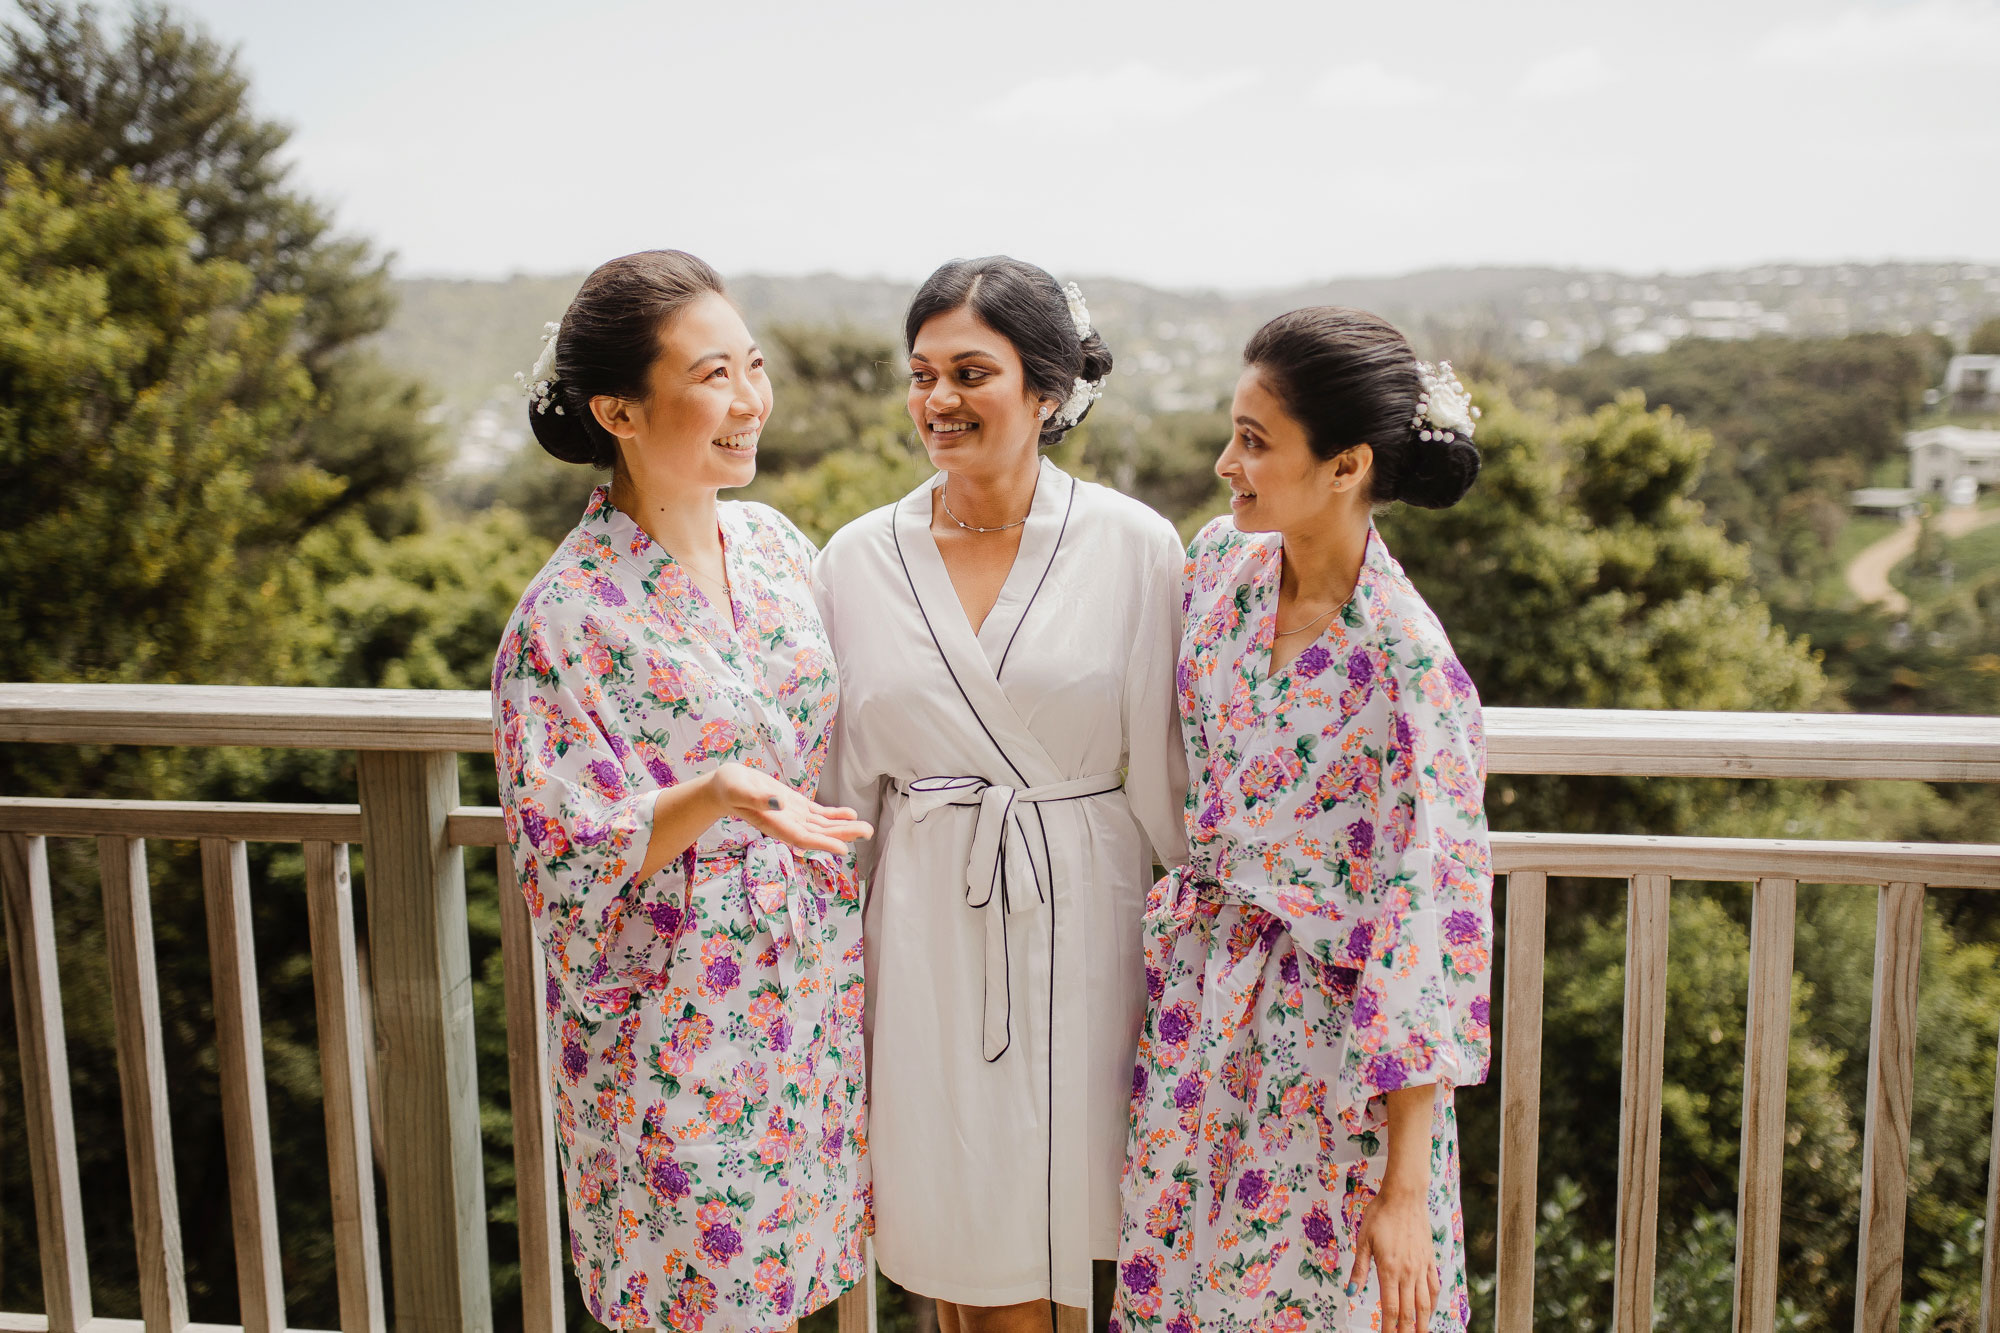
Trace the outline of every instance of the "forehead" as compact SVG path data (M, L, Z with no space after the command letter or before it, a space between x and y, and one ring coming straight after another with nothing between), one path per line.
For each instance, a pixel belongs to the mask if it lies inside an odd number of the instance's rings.
M688 360L711 351L738 352L754 341L739 312L726 298L714 293L703 293L669 320L662 333L661 346L663 354Z
M1017 360L1018 356L1008 339L979 317L970 306L966 305L931 316L919 327L911 353L934 363L949 361L968 352L976 352L1003 362Z

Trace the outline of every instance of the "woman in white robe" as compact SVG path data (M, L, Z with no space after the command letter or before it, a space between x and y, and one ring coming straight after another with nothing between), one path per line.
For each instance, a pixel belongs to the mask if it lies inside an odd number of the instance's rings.
M1038 455L1086 413L1111 359L1072 286L1067 295L1038 267L992 258L945 266L919 292L905 327L912 352L911 415L939 472L901 501L861 518L833 536L815 568L815 590L840 669L843 706L821 794L877 826L872 855L864 852L867 1012L877 1261L895 1282L938 1299L945 1333L1049 1327L1047 1301L1088 1306L1091 1258L1114 1258L1138 1027L1145 1001L1139 923L1154 864L1184 861L1185 767L1173 702L1182 547L1170 523L1139 502L1067 474Z

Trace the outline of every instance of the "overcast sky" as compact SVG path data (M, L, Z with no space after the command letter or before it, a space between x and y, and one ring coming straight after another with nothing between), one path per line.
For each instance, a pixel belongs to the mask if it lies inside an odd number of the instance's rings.
M336 206L342 224L397 252L404 275L576 271L633 248L690 248L725 270L918 277L947 257L1006 250L1062 273L1113 274L1167 285L1241 287L1449 265L1525 263L1678 271L1785 260L2000 259L2000 0L1935 0L1847 5L1779 0L1656 0L1656 4L1199 0L1104 5L1087 0L633 3L593 0L348 0L337 6L252 0L183 0L179 7L240 48L261 110L294 125L298 179Z

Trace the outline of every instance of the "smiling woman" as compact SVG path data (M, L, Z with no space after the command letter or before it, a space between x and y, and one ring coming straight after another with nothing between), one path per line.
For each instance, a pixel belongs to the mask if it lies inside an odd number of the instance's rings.
M754 477L757 438L774 405L761 354L713 270L691 255L663 250L611 260L586 280L525 383L536 437L555 457L613 468L574 530L522 596L497 655L492 686L500 797L517 875L547 959L558 1144L569 1208L571 1252L590 1314L609 1325L768 1333L827 1303L862 1276L868 1193L861 1037L860 906L846 846L869 827L813 801L839 696L831 653L808 587L813 546L776 510L716 497Z

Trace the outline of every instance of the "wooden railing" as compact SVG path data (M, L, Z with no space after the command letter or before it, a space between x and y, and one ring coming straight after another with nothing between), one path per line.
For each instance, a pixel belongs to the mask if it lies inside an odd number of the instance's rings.
M0 884L20 1046L45 1314L0 1314L0 1333L175 1333L188 1327L144 850L147 839L199 842L211 959L241 1323L196 1332L281 1333L285 1328L245 843L302 843L326 1116L340 1329L376 1333L386 1327L370 1142L381 1144L397 1327L403 1333L483 1333L491 1327L463 850L502 844L499 811L459 805L457 754L489 749L488 699L484 693L0 685L0 742L321 748L358 751L356 805L221 804L0 798ZM1501 833L1493 838L1496 875L1505 876L1497 1327L1503 1333L1532 1328L1546 886L1550 875L1627 881L1628 915L1613 1326L1620 1333L1651 1329L1659 1184L1669 894L1674 880L1754 882L1734 1302L1736 1333L1770 1333L1775 1320L1794 908L1800 883L1879 885L1856 1299L1857 1333L1894 1333L1899 1309L1909 1163L1918 961L1926 889L2000 889L2000 847ZM1492 773L2000 782L2000 719L1497 710L1487 714ZM98 841L140 1282L141 1321L93 1319L55 952L46 839ZM556 1172L539 954L507 857L498 856L506 1018L526 1333L559 1333L563 1322L562 1198ZM2000 1333L2000 1150L1987 1189L1981 1333ZM365 845L373 1033L365 1025L346 849ZM841 1333L874 1329L872 1282L841 1299ZM1059 1327L1081 1329L1085 1312L1064 1310ZM1995 1130L2000 1139L2000 1069L1995 1072Z

